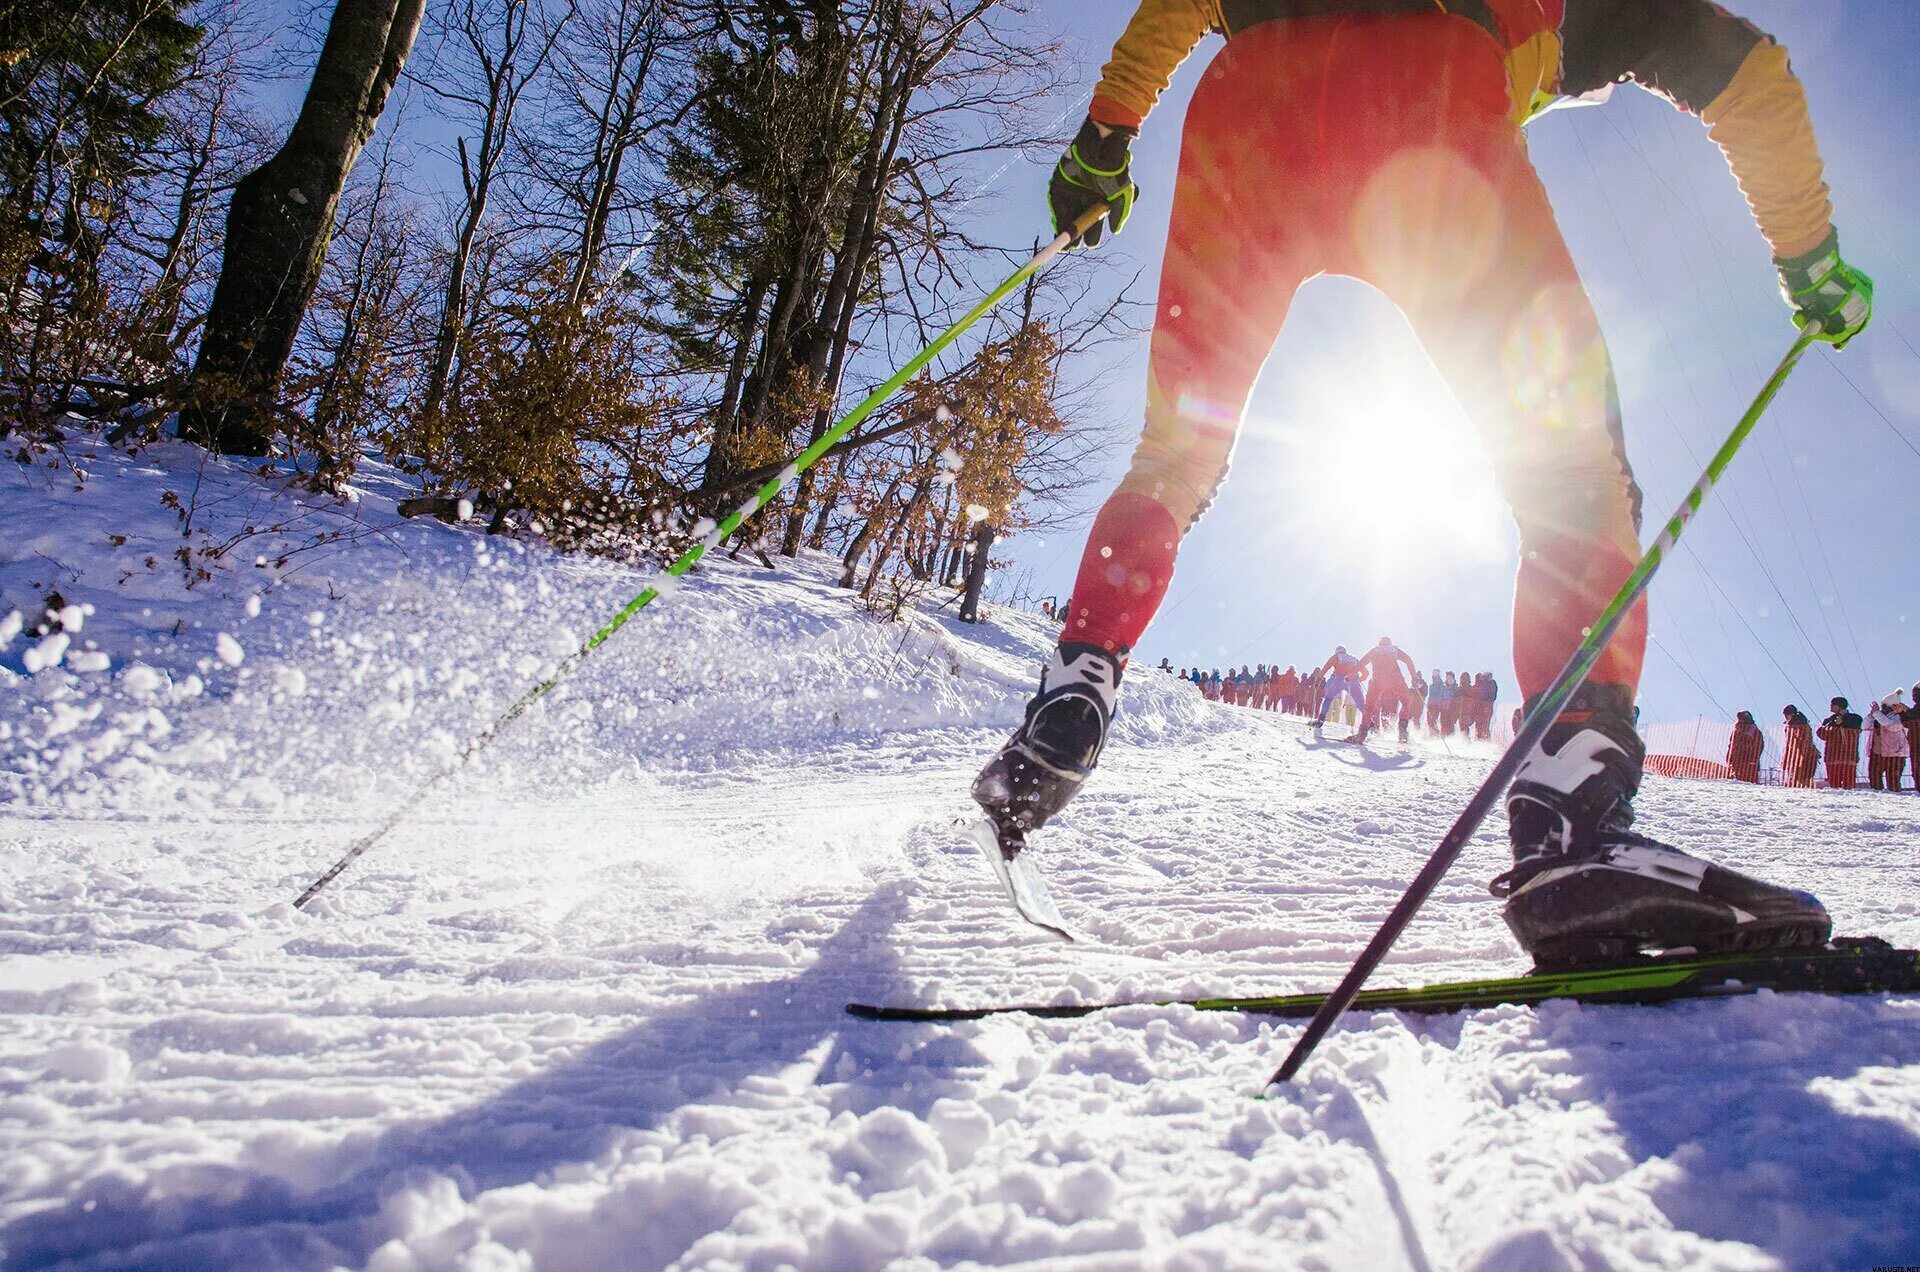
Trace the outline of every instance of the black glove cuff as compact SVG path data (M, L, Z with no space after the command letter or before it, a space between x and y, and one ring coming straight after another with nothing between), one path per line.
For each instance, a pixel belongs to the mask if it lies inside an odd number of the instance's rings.
M1086 167L1103 174L1115 173L1125 168L1129 159L1129 145L1138 135L1138 129L1107 126L1110 131L1103 137L1100 131L1101 126L1088 116L1073 140L1072 147Z
M1775 263L1782 276L1794 281L1813 282L1824 276L1840 260L1837 229L1830 227L1828 234L1817 247L1806 253L1790 258L1775 258Z

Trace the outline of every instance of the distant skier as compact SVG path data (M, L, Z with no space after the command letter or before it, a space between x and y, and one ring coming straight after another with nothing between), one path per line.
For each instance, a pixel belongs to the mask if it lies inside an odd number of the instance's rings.
M1364 665L1341 644L1319 669L1324 681L1324 693L1316 716L1311 727L1317 732L1323 729L1327 717L1343 695L1358 709L1363 709L1364 695L1363 691Z
M1480 698L1480 708L1477 720L1477 733L1480 740L1488 740L1491 736L1499 689L1498 683L1491 671L1482 673L1476 682Z
M1361 277L1395 300L1479 430L1518 525L1520 563L1514 608L1514 659L1522 699L1542 695L1637 562L1640 495L1625 456L1617 391L1600 329L1519 130L1561 95L1587 94L1632 79L1701 117L1726 156L1771 249L1796 325L1839 347L1871 318L1871 281L1842 260L1805 97L1780 45L1708 0L1141 0L1105 69L1086 120L1054 170L1048 196L1056 227L1104 203L1109 215L1083 235L1087 247L1126 225L1136 199L1128 148L1180 63L1210 30L1229 38L1198 80L1188 109L1146 375L1146 426L1129 471L1091 528L1062 636L1021 725L972 788L1010 854L1069 801L1100 759L1126 660L1166 594L1180 542L1220 487L1250 392L1301 282L1322 272ZM1517 777L1507 797L1513 868L1491 884L1522 947L1546 958L1606 957L1641 948L1824 941L1832 925L1815 898L1725 871L1630 831L1645 755L1631 717L1647 634L1643 597Z
M1452 700L1452 710L1453 722L1463 740L1471 740L1478 697L1471 672L1462 671L1458 673L1456 692Z
M1439 707L1438 729L1442 737L1451 737L1455 731L1458 719L1458 698L1460 690L1455 674L1449 670L1434 695Z
M1377 644L1359 659L1366 671L1367 692L1365 705L1356 741L1364 742L1385 715L1398 713L1398 741L1408 742L1410 692L1407 679L1401 675L1401 667L1405 668L1407 675L1417 678L1418 673L1411 659L1383 635Z

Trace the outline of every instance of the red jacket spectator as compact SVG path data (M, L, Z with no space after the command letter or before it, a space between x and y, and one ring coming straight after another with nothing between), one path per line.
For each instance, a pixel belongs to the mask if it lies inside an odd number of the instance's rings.
M1823 744L1828 786L1834 789L1851 789L1856 785L1859 751L1859 738L1862 725L1861 716L1848 710L1848 700L1843 697L1834 697L1830 703L1832 714L1824 720L1817 733Z
M1786 735L1782 779L1784 785L1803 788L1811 787L1818 759L1811 723L1806 715L1793 705L1783 707L1783 721Z
M1904 722L1908 736L1910 757L1920 761L1920 684L1916 684L1913 690L1914 706L1905 713ZM1920 763L1915 763L1916 787L1920 789Z
M1732 736L1728 745L1726 761L1734 780L1757 784L1759 780L1759 762L1765 746L1765 738L1749 711L1742 710L1738 713Z

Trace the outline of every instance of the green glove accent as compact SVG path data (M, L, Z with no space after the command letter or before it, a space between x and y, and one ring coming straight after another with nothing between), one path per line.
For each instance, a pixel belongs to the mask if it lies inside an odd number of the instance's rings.
M1794 310L1793 319L1798 328L1815 331L1817 338L1840 349L1868 325L1872 314L1873 283L1863 272L1846 264L1839 254L1837 231L1831 231L1823 243L1811 252L1791 259L1775 261L1780 276L1783 294Z
M1129 217L1138 190L1131 179L1129 145L1137 131L1113 127L1104 137L1091 117L1085 121L1056 168L1049 183L1048 195L1054 235L1064 232L1088 209L1104 201L1110 208L1107 218L1089 228L1081 241L1090 248L1099 245L1108 225L1116 235Z

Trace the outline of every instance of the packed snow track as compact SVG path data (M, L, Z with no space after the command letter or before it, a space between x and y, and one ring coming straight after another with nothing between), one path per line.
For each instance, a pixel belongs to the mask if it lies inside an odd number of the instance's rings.
M1130 673L1115 742L1081 799L1035 841L1057 899L1086 944L1062 945L1016 923L977 850L954 829L972 772L1015 720L1051 630L1004 610L968 627L928 602L907 624L878 623L809 561L782 572L718 560L622 633L470 768L421 799L422 782L640 583L636 572L389 515L395 485L312 515L380 528L274 568L238 565L191 589L161 570L125 569L178 531L156 496L200 460L166 450L94 466L119 506L154 509L129 546L104 544L79 493L64 517L31 475L0 474L0 588L15 606L57 561L64 600L94 607L65 661L27 674L20 634L0 661L0 1268L495 1269L1044 1266L1060 1268L1865 1268L1920 1259L1920 999L1767 995L1656 1008L1506 1007L1441 1018L1349 1014L1291 1089L1253 1098L1301 1026L1176 1008L1127 1008L1080 1019L884 1025L847 1018L847 1001L964 1005L1329 989L1493 760L1478 746L1342 747L1280 717L1210 705L1149 668ZM1643 826L1732 866L1821 894L1842 930L1920 945L1920 799L1650 779ZM1503 823L1487 825L1380 973L1383 984L1493 975L1525 967L1483 885L1504 863ZM414 813L305 912L288 903L349 844L403 802ZM199 474L237 520L250 500L295 498L235 467Z

